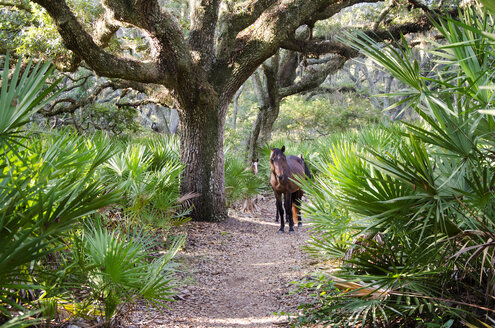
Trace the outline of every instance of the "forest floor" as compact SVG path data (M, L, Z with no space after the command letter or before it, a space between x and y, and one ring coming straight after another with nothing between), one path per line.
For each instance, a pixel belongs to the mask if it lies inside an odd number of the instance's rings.
M228 219L220 223L188 222L186 244L176 259L182 266L182 284L178 289L177 302L170 303L170 308L161 313L153 308L149 311L144 308L129 316L128 327L206 328L215 327L278 327L287 325L289 317L277 313L297 313L297 306L306 300L300 293L289 294L298 288L290 282L301 280L315 268L311 266L311 260L302 248L309 238L307 225L296 229L296 234L288 234L288 225L284 234L278 234L279 224L275 222L275 202L273 196L268 196L258 200L258 208L252 213L243 213L239 211L231 210Z

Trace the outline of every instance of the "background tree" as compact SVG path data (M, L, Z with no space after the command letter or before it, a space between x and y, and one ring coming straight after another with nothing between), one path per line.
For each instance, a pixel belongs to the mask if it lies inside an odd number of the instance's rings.
M351 89L338 89L346 91L358 91L367 95L375 109L379 111L389 107L389 98L385 97L381 100L372 96L377 94L378 84L383 84L385 93L391 92L394 80L392 76L376 69L370 72L364 60L355 58L360 54L344 44L336 41L341 30L362 29L376 41L387 41L398 39L401 33L406 34L425 32L432 28L426 15L436 12L446 3L431 2L429 7L415 1L408 2L408 6L400 6L395 0L387 4L364 4L343 10L321 23L313 21L297 29L292 38L284 42L282 48L288 49L276 54L261 66L262 78L258 72L253 75L252 79L258 101L259 112L253 125L247 145L248 159L252 160L258 157L257 150L264 144L268 142L275 122L279 114L281 101L288 96L315 90L312 94L334 92L335 89L322 88L316 91L329 77L344 68L355 87ZM391 117L396 118L403 106L391 112ZM455 11L451 10L451 14L456 15ZM395 83L395 90L400 87ZM362 82L366 82L365 89ZM418 9L411 12L412 8ZM372 25L371 29L366 27Z
M258 158L257 150L262 145L268 142L270 138L274 123L278 117L280 109L280 104L283 98L315 88L324 82L330 72L334 72L345 63L345 58L338 56L330 56L319 61L316 67L308 67L296 83L296 71L300 65L299 56L296 52L290 51L284 51L281 55L277 54L273 56L270 60L264 63L261 70L264 76L263 81L257 72L253 75L253 83L258 101L259 107L258 114L253 126L247 146L248 158L252 160Z
M36 120L41 126L52 128L71 125L79 132L92 132L98 130L106 131L114 135L133 133L144 130L160 132L167 134L175 134L178 126L177 111L171 108L172 101L158 86L148 85L126 81L119 81L98 77L92 72L80 67L75 73L65 73L61 85L61 94L48 106L41 111Z

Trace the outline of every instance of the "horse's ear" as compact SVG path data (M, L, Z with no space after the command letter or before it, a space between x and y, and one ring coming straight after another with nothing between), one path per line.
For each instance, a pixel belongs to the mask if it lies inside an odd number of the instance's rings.
M282 146L281 151L284 152L285 152L285 146L286 145Z

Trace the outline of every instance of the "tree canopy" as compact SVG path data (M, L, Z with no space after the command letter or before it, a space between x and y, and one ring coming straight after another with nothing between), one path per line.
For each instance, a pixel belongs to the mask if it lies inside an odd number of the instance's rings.
M34 0L48 13L70 54L58 49L51 55L63 57L66 69L73 69L81 64L86 65L98 75L130 82L134 85L156 85L161 92L179 111L180 126L181 160L187 166L182 179L182 191L196 193L194 219L214 220L226 217L224 180L223 138L227 106L237 91L256 69L281 49L285 49L313 56L336 53L339 57L314 74L320 82L331 69L336 70L345 60L356 56L358 52L335 38L336 30L329 36L314 32L316 24L338 14L344 9L359 4L380 2L376 0L319 1L289 0L260 0L242 1L198 0L190 1L188 6L174 2L163 3L157 0L104 0L99 3L50 0ZM382 40L404 33L422 31L432 26L424 14L440 8L429 8L418 1L408 1L409 8L419 8L420 12L414 20L378 28L385 15L374 10L376 26L367 32ZM45 21L49 20L45 12L30 3L12 3L11 7L40 15ZM303 87L285 82L275 98L275 108L279 98ZM118 34L133 37L134 46L124 46ZM298 37L296 30L304 25L309 32L309 37ZM401 8L404 13L405 6L394 4L385 7L384 11ZM49 35L39 46L52 42ZM315 85L314 79L307 78L307 85ZM282 67L281 74L291 71Z

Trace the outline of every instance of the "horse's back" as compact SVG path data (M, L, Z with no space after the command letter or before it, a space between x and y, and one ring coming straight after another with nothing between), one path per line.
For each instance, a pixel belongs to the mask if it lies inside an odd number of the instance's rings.
M290 156L287 156L287 165L289 169L291 177L292 176L299 176L304 177L305 173L304 167L304 163L302 159L300 157L292 155L288 155Z

